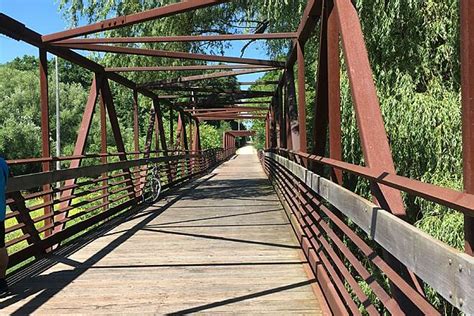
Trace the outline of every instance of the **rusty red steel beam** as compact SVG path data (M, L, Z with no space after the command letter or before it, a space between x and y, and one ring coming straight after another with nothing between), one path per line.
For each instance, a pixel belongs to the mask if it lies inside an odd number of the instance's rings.
M141 87L151 88L164 85L171 84L182 83L212 79L242 75L249 74L264 72L275 70L277 68L272 68L264 67L266 68L261 68L242 70L217 72L205 74L181 77L165 80L158 81L147 83L140 84Z
M319 20L321 15L322 11L323 0L309 0L307 3L297 30L297 38L293 41L293 45L288 56L285 67L285 71L280 78L279 83L279 87L283 87L286 75L287 69L292 69L294 65L297 60L298 48L297 46L299 42L303 46L307 41Z
M251 116L258 116L267 114L259 112L258 113L249 111L242 112L238 111L228 111L224 112L203 112L191 114L196 117L204 116L211 117L209 116L218 117L222 117L233 116L233 115L242 117Z
M231 135L235 138L240 137L246 137L255 136L256 134L256 132L254 131L245 130L241 130L239 131L230 131L226 132L226 134Z
M138 152L140 151L139 144L139 115L138 96L138 92L135 90L133 90L133 120L134 140L134 150ZM139 154L137 152L136 157L134 158L138 159L139 158Z
M270 104L270 101L265 101L257 100L253 101L241 100L234 100L236 101L224 102L226 101L216 102L205 102L201 103L185 102L177 102L173 104L176 106L184 106L182 107L191 106L210 106L208 105L217 106L221 106L223 107L227 105L234 106L238 106L241 104Z
M216 120L214 121L223 120L234 120L238 119L243 120L249 120L264 119L267 117L265 116L261 116L243 117L236 116L222 117L204 116L194 116L201 121L209 121Z
M287 60L286 68L293 66L297 60L298 43L300 43L303 47L306 42L310 36L319 20L322 12L322 0L309 0L305 9L303 13L302 18L298 27L297 32L297 38L294 42L293 47Z
M202 94L197 97L201 97L200 98L212 96L219 97L219 96L224 97L232 97L236 99L244 99L246 100L256 98L263 98L272 96L272 92L260 92L256 91L254 92L232 93L220 93L222 92L214 93L209 93L204 95ZM157 99L171 99L190 98L194 95L186 94L181 95L177 94L171 94L169 95L161 95L157 96ZM222 104L222 100L214 100L209 102L211 104ZM203 105L198 102L197 104L189 103L189 105ZM176 104L185 104L185 102L181 103ZM233 102L236 103L235 99ZM210 104L208 103L202 103L205 104ZM254 101L250 103L255 103Z
M41 38L45 42L57 41L89 34L133 25L139 23L183 13L202 8L228 2L228 0L196 0L192 1L185 1L141 12L104 20L96 23L46 35Z
M237 63L245 64L260 65L280 68L284 68L284 63L276 61L234 57L201 54L195 53L172 51L147 49L106 45L86 44L72 44L61 46L62 47L66 47L72 49L76 49L90 51L104 52L122 54L165 58L189 60L195 60L216 62Z
M172 42L191 42L214 41L223 41L246 40L261 40L284 39L293 39L297 37L297 32L289 32L287 33L275 33L243 34L230 34L208 35L192 35L170 36L157 36L135 37L121 37L99 38L73 38L53 42L58 45L79 44L101 44L134 43L149 43Z
M157 85L159 86L148 87L148 89L155 90L168 91L181 92L199 92L210 93L214 92L227 93L255 93L246 91L248 90L232 89L216 87L201 87L191 86L169 85ZM270 91L255 91L257 94L262 92L267 93L270 95L273 93Z
M105 68L105 72L143 72L158 71L156 72L165 71L194 71L217 70L242 69L249 69L262 68L266 66L258 65L232 64L223 64L221 65L196 65L174 66L154 66L132 67L113 67Z
M463 151L463 180L465 192L472 194L474 193L474 10L471 1L461 0L460 4L461 22L461 63L462 107L462 129ZM472 256L474 255L474 218L471 216L465 216L464 221L465 245L465 252Z
M328 108L329 154L330 158L342 161L342 141L341 118L340 91L340 65L339 58L340 54L339 43L339 33L337 13L335 9L332 0L330 6L326 9L327 27L327 53L328 59L327 63L328 70L327 74L328 86ZM342 171L332 169L332 180L341 185L343 182Z
M262 117L265 115L258 113L217 113L214 112L210 113L198 113L191 116L193 117Z
M268 107L241 107L237 106L239 107L235 107L215 108L203 108L189 109L185 109L184 112L194 112L192 113L199 112L210 112L214 111L218 112L223 111L223 112L236 111L242 112L249 111L268 111Z
M306 100L305 93L306 95L305 82L305 72L304 49L304 45L300 40L297 43L297 87L298 91L297 98L298 118L299 140L299 150L307 153L307 140L306 117Z
M366 48L364 41L361 27L357 13L352 3L346 0L334 0L342 42L352 94L365 162L368 167L385 170L389 173L395 173L395 168L384 124ZM400 192L382 185L378 188L373 188L373 192L379 205L396 215L401 216L405 216L405 209Z
M81 66L95 73L100 73L104 72L104 67L97 63L69 49L62 47L54 46L47 43L43 43L40 34L28 28L23 24L8 16L0 12L0 33L1 33L16 40L20 40L37 47L42 48L59 57ZM138 92L145 96L152 98L156 96L153 92L142 88L137 88L134 82L116 73L111 72L106 74L108 78L122 85L131 89L137 89Z

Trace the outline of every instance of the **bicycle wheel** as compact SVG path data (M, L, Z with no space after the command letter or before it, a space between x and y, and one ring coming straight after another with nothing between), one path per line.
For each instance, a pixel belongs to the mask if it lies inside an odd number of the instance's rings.
M160 178L153 178L151 184L151 199L153 202L157 201L161 192L161 183L159 179Z

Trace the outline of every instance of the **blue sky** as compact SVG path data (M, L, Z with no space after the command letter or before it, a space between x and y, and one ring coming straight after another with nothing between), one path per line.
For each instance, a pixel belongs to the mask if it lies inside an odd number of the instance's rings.
M62 17L61 13L59 13L57 0L0 0L0 12L1 12L17 20L41 34L47 34L63 30L67 28L67 24ZM16 57L20 57L26 54L31 55L38 55L38 49L30 45L0 35L0 63L8 62ZM263 45L254 42L246 51L244 57L251 58L268 59ZM228 56L240 57L240 48L246 43L241 41L235 41L227 52ZM237 77L239 81L254 81L263 75L261 74L251 74Z

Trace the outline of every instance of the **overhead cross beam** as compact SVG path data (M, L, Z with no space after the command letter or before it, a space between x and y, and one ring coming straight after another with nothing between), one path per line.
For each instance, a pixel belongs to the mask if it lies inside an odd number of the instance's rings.
M199 97L208 97L212 96L217 97L232 97L235 99L248 99L257 98L270 97L274 94L272 92L264 91L245 91L237 93L226 93L224 92L212 93L204 95L199 95ZM171 99L188 98L195 97L194 95L189 94L185 95L161 95L156 98L160 99ZM222 102L222 100L214 100L210 103L218 103ZM236 101L231 101L234 102Z
M62 45L58 47L67 47L73 49L113 53L134 55L156 57L190 60L197 60L217 62L248 64L284 68L284 63L277 61L232 57L211 55L183 52L160 50L126 47L104 45L86 44L71 44L69 45Z
M228 116L223 117L209 116L193 116L196 118L201 121L210 121L215 120L213 121L226 120L249 120L264 119L267 117L265 116L248 116L244 117L236 115L230 115Z
M293 39L297 37L297 33L261 33L257 34L230 34L208 35L196 35L174 36L159 36L137 37L123 37L101 38L76 38L57 41L53 42L57 45L82 44L101 44L148 43L173 42L221 41L248 40L261 40L284 39Z
M142 87L152 88L161 86L165 84L182 83L196 81L211 79L215 79L219 78L235 76L256 73L265 72L269 71L276 70L276 68L255 68L257 69L244 70L232 71L216 72L208 74L189 76L185 77L173 78L173 79L157 81L143 84L139 85Z
M115 67L105 68L105 71L110 72L138 72L161 71L192 71L215 70L219 70L242 69L251 69L262 68L266 66L260 65L256 65L234 64L223 64L221 65L196 65L174 66L159 66L127 67Z
M186 112L202 112L221 111L268 111L268 107L240 107L236 106L238 107L233 107L213 108L204 108L188 109L183 110Z
M218 107L233 106L238 106L241 104L270 104L270 102L268 101L244 101L234 100L236 101L227 102L223 101L219 102L203 102L199 103L187 102L178 102L174 103L174 106L188 107L189 106L214 106Z
M238 89L238 90L222 88L218 87L208 87L210 86L202 87L191 86L171 85L162 85L158 86L150 87L149 89L155 90L170 91L177 91L206 92L210 92L237 93L245 93L248 91L246 90L242 90ZM254 91L257 92L267 92L273 94L273 92L271 91Z
M57 41L89 34L128 26L143 22L187 12L198 9L227 2L230 0L194 0L192 1L185 1L141 12L105 20L85 26L79 27L64 31L42 36L42 40L45 42Z

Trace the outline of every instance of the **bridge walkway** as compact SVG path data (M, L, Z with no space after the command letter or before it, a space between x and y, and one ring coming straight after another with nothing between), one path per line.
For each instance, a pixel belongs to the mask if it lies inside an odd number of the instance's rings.
M96 233L92 234L36 264L37 273L32 273L26 278L11 281L13 295L0 299L1 314L37 314L95 314L99 313L184 314L192 313L293 314L318 315L322 312L318 285L310 274L287 217L274 191L263 172L255 152L248 148L207 175L185 186L152 206L142 209L125 219L118 219Z

